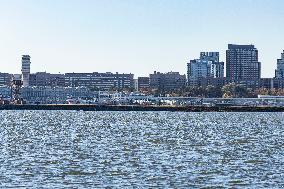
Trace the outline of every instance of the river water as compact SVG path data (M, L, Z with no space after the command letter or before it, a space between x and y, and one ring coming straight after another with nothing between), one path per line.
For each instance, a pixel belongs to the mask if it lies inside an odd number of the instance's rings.
M204 188L208 187L217 188L280 188L284 186L284 113L211 113L153 112L95 112L61 111L0 111L0 188Z

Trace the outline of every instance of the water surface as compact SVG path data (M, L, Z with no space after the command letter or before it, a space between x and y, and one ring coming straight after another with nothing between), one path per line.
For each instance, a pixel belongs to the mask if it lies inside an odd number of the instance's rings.
M282 113L193 113L171 112L89 112L67 111L0 111L0 188L132 188L200 188L212 187L220 188L224 187L243 188L280 188L284 186L284 118Z

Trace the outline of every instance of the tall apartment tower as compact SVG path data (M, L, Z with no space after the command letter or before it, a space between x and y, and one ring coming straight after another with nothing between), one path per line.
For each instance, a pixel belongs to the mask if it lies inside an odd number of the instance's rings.
M230 44L228 45L228 49L226 52L226 76L230 79L236 80L249 79L259 79L261 75L261 64L258 60L258 50L253 46L255 45L238 45Z
M217 78L224 77L224 62L220 62L219 59L219 52L201 52L200 54L200 58L198 59L190 60L190 61L187 65L187 69L188 85L193 86L198 86L200 82L203 78Z
M208 71L207 77L211 77L215 78L224 77L224 62L220 62L219 59L219 52L201 52L200 55L200 60L207 61L208 67Z
M215 62L219 62L219 52L200 52L200 59L203 60L211 61Z
M281 52L281 59L277 59L277 69L275 71L275 78L284 78L284 49L282 54Z
M22 70L21 68L22 73L22 77L23 85L24 87L29 86L30 69L30 64L31 64L30 60L30 56L28 55L23 55L22 58Z

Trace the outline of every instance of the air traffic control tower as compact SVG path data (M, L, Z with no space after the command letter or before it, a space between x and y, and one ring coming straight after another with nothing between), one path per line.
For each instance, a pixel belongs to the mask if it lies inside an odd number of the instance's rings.
M23 55L22 58L22 67L21 72L22 70L22 76L23 86L25 87L29 86L30 69L30 64L31 64L30 60L30 56L28 55Z

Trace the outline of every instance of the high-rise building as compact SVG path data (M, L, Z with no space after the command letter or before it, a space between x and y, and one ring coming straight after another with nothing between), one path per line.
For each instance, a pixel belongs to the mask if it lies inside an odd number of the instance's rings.
M277 69L275 71L275 78L284 78L284 49L282 54L281 52L281 59L277 59Z
M205 60L215 62L219 62L219 52L201 52L200 54L200 58L201 60Z
M22 76L23 86L25 87L29 86L30 69L30 64L31 64L30 60L30 56L28 55L23 55L22 58L22 67L21 72L22 70Z
M200 54L200 58L198 59L190 60L190 63L187 64L188 84L192 86L195 86L200 85L199 82L202 78L217 78L224 77L224 62L219 62L219 52L201 52Z
M261 64L258 60L258 50L253 46L255 45L238 45L230 44L228 45L228 49L226 52L226 76L230 79L240 80L249 79L259 79L261 75Z
M208 69L209 69L207 73L208 73L208 77L216 78L223 77L224 77L224 62L219 62L219 52L201 52L200 55L200 59L204 61L208 61Z

